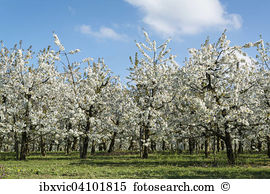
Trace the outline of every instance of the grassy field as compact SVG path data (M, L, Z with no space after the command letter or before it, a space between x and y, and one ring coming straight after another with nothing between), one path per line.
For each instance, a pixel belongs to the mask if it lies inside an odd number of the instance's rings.
M114 179L143 178L155 178L159 179L172 178L176 179L185 178L270 178L270 159L264 154L252 153L254 154L242 154L237 157L237 165L233 166L227 165L225 153L221 153L216 156L217 160L214 162L213 154L209 158L205 158L203 154L192 155L186 154L176 155L178 154L160 153L150 154L149 159L140 159L137 154L121 152L115 154L99 153L90 156L86 159L79 159L79 153L73 153L67 156L63 153L49 153L44 158L37 153L29 155L27 161L18 161L14 160L14 154L8 153L0 153L0 178L17 179L23 178L38 179L51 179L55 178L64 179L82 178L89 179L100 179L109 178Z

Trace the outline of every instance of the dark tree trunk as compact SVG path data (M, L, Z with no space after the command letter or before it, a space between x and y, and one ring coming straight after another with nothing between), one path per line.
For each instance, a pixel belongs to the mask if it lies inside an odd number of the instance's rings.
M42 135L40 137L40 147L41 155L44 156L46 155L45 143Z
M133 150L134 148L133 137L130 142L130 144L128 150Z
M92 140L91 150L91 154L94 155L95 153L95 148L96 144L95 146L95 142L96 141Z
M166 143L163 139L162 141L162 151L165 151L166 149Z
M49 146L49 152L52 152L53 148L53 142L51 142Z
M32 146L32 152L35 152L35 147L36 149L35 145L35 141L33 141Z
M70 153L70 151L72 143L70 139L68 138L70 137L67 137L66 144L66 154L69 155Z
M192 154L194 153L195 143L195 139L193 138L189 138L189 153Z
M77 149L78 138L76 137L74 137L72 146L71 150L72 148L72 151L76 151Z
M267 154L270 159L270 137L268 136L266 137L267 141Z
M207 136L205 136L204 150L205 157L208 158L210 153L209 152L209 137Z
M225 141L221 140L221 150L224 151L225 147L224 142Z
M114 132L112 136L112 138L109 146L108 153L110 153L114 151L115 140L117 133L118 132Z
M27 150L27 142L28 144L27 132L22 132L21 145L20 156L20 160L26 160Z
M147 159L148 157L149 150L148 149L148 145L143 145L143 149L142 158ZM148 127L145 127L144 132L144 138L145 142L148 141L149 137L150 129L149 131Z
M87 122L85 129L85 135L86 136L82 137L82 145L80 147L80 158L85 159L87 156L87 152L88 148L89 140L88 134L90 130L90 117L88 117Z
M30 138L28 134L27 138L26 149L26 155L29 155L30 151L29 146L29 140Z
M122 148L122 141L121 139L119 145L118 149L121 150Z
M251 152L254 151L255 147L256 147L255 144L254 139L252 139L251 142L250 146L250 150Z
M80 148L81 148L80 151L80 157L81 159L85 159L87 157L87 153L89 141L89 137L87 136L83 137L82 138L82 144Z
M98 150L101 151L103 151L103 146L101 142L98 146Z
M238 142L238 149L237 153L240 154L244 153L243 152L243 143L241 139L243 136L242 130L240 129L239 128L239 132L240 140Z
M139 145L140 153L140 157L142 157L143 147L143 131L142 127L140 127L140 131L139 140Z
M2 149L3 145L3 141L4 137L2 135L0 138L0 152Z
M200 150L204 150L204 144L200 144Z
M220 150L220 138L221 137L217 136L217 152L221 151Z
M225 139L224 139L226 147L227 156L229 164L233 164L231 165L235 164L235 156L233 151L232 140L231 136L229 132L225 132Z
M237 145L235 140L234 142L234 152L236 155L237 151Z
M70 153L71 146L72 144L72 140L71 142L70 137L66 137L66 143L65 150L67 155L71 154ZM70 131L72 129L72 125L71 122L68 122L67 126L67 130Z
M175 152L174 145L172 143L170 147L172 148L170 148L171 152Z
M196 154L198 154L200 150L199 142L197 141L195 141L195 148Z
M28 152L28 135L26 131L24 131L23 133L22 131L21 145L20 156L20 160L26 160L26 156ZM30 121L29 114L30 112L29 107L29 103L31 99L31 94L29 94L25 97L27 97L27 104L26 108L25 117L27 121L27 125L29 126L30 131L32 130L31 119Z
M106 151L107 149L106 141L103 141L102 143L103 151Z
M262 150L262 143L259 138L258 141L257 147L259 152L263 151Z
M244 150L243 149L243 143L240 139L239 141L238 154L243 154Z
M152 152L156 151L156 142L152 140L151 141L151 148Z
M19 143L17 135L17 133L16 131L14 136L15 140L15 145L14 149L16 154L16 160L19 160Z

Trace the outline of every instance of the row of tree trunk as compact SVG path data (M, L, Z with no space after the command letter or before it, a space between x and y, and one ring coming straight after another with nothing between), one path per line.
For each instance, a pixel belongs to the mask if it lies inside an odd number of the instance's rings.
M231 137L229 133L225 133L225 136L221 138L218 136L211 137L206 135L204 138L204 142L203 146L198 144L197 138L188 138L188 150L191 155L196 151L203 150L206 158L209 157L210 151L210 147L214 153L218 152L221 150L226 150L228 160L230 164L234 164L235 160L236 154L241 154L244 150L242 141L238 141L238 148L233 142ZM16 132L14 135L15 142L14 145L14 150L16 154L16 160L25 160L29 152L29 147L30 139L27 132L22 132L20 138ZM142 158L148 158L149 151L156 151L156 142L151 139L150 145L143 144L143 142L139 140L140 148L140 154ZM80 158L87 158L87 153L89 146L89 137L85 136L80 138L79 146L80 154ZM69 137L65 139L65 145L64 149L66 154L70 154L70 150L74 151L78 150L78 138L74 137L72 141ZM117 137L117 132L114 132L108 145L108 150L105 142L99 144L99 151L107 151L110 153L114 151L115 145L115 141ZM53 142L46 147L44 138L41 134L39 137L39 144L37 148L41 153L42 157L46 155L46 151L52 151L54 146ZM149 135L150 131L146 129L141 131L140 137L145 140L149 139ZM270 159L270 137L266 136L266 142L267 154ZM91 154L94 154L96 149L96 145L95 141L91 141ZM258 151L262 151L262 142L258 141L258 142L255 146L258 150ZM134 149L134 139L131 139L129 149L130 150ZM166 143L164 140L162 143L162 151L167 149ZM32 147L32 151L36 151L36 142L33 142ZM177 150L180 154L182 151L187 149L185 147L181 149L177 146ZM57 144L56 150L61 152L60 144ZM255 142L251 142L251 150L254 149Z

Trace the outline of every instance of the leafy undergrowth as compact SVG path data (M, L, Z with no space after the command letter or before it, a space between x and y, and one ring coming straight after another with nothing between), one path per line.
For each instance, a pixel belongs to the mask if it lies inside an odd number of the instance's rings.
M86 159L79 159L79 153L73 153L69 155L59 152L57 153L48 153L44 158L37 153L29 155L27 161L15 161L13 153L0 153L0 178L13 178L53 179L57 178L62 179L74 179L78 178L93 179L104 179L108 178L113 179L133 179L156 178L160 179L171 178L177 179L184 178L270 178L270 159L264 154L259 153L247 154L242 154L237 157L237 164L234 166L228 166L225 153L219 153L214 161L213 155L206 159L203 154L193 154L195 155L183 154L160 153L150 154L149 159L140 159L137 153L132 153L120 152L111 154L103 153L99 153L90 156Z

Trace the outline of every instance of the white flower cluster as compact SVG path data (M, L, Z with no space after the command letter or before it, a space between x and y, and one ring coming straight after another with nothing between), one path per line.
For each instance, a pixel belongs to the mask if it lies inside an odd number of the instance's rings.
M90 142L92 146L105 144L118 145L119 149L128 149L128 147L139 147L145 158L149 148L154 149L155 144L179 144L180 139L217 136L222 139L231 139L237 141L265 138L269 133L270 103L270 84L269 80L270 46L261 39L256 42L247 43L242 46L231 46L224 32L216 43L209 43L209 39L197 49L193 48L189 49L190 56L182 67L175 62L176 55L170 54L171 50L168 46L170 39L158 46L156 41L151 41L147 32L144 32L145 42L135 43L139 51L132 60L127 85L122 84L118 77L113 76L103 59L95 60L89 57L79 61L71 62L69 56L78 53L79 49L66 51L56 34L53 34L54 41L59 50L55 51L49 47L37 53L37 64L30 65L30 60L34 57L31 49L25 50L21 48L6 49L3 44L0 53L0 137L7 137L4 143L13 145L19 138L21 146L28 143L25 134L31 139L39 138L34 145L41 141L51 145L57 145L67 148L73 141L74 147L79 140L82 148ZM256 60L250 57L243 50L254 46L258 52ZM57 64L63 64L64 72L57 71ZM82 63L88 63L84 71L80 69ZM229 147L231 142L225 142Z

